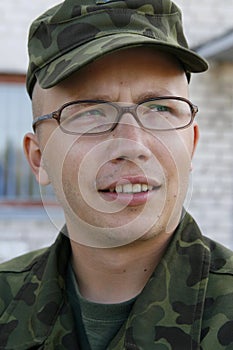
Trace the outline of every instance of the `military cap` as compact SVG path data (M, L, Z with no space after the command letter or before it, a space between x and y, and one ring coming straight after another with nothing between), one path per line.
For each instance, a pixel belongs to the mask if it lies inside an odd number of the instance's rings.
M138 46L152 46L175 55L181 62L187 75L193 72L204 72L208 67L207 62L196 53L190 50L184 35L182 25L182 17L180 9L171 0L66 0L45 12L33 22L30 28L28 44L29 56L29 65L27 75L27 91L31 97L34 86L37 80L40 86L45 89L54 86L74 72L96 59L111 52L121 49Z

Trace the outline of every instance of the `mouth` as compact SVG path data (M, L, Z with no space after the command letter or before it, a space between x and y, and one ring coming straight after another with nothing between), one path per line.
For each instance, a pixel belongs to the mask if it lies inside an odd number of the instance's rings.
M138 193L151 191L156 188L151 185L144 184L138 183L135 184L129 183L126 184L117 184L116 186L112 187L102 190L99 191L102 192L107 192L121 194L119 193L132 194Z
M97 190L105 199L110 201L118 199L119 201L124 203L130 206L145 204L152 194L162 186L155 181L143 178L133 177L127 177L120 180L102 189Z

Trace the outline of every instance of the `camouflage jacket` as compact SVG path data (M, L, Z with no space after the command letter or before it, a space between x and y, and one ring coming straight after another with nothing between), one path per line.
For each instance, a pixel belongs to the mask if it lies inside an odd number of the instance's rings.
M202 236L197 226L191 217L187 213L178 228L163 258L135 303L127 320L109 345L107 350L173 350L233 350L233 253L220 245ZM0 350L24 350L28 349L59 350L65 349L74 350L80 349L77 341L79 331L75 327L71 309L67 299L65 277L70 254L70 248L69 239L61 233L54 244L50 247L15 259L0 266Z

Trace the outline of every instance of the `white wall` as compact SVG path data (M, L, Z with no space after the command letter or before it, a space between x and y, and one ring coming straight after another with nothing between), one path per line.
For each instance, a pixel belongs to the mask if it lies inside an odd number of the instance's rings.
M6 1L0 0L0 12L1 16L0 25L0 40L1 44L0 67L0 72L2 73L7 72L12 73L25 73L28 61L27 56L27 34L31 21L51 6L55 5L61 1L55 0L8 0Z

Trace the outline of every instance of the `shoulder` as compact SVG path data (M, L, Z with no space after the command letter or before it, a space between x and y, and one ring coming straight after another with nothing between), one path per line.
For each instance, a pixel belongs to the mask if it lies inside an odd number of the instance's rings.
M233 332L232 334L233 325L233 252L220 244L213 241L205 237L203 238L210 249L210 257L211 255L207 287L205 297L205 304L202 322L202 327L203 331L201 344L202 344L203 349L208 349L213 347L216 349L228 349L232 348L233 342Z
M13 259L7 262L0 264L0 316L12 301L26 283L27 285L32 284L33 280L37 279L40 270L42 270L46 260L49 253L49 248L45 249L41 249L21 256Z
M2 309L15 298L19 291L23 292L23 286L30 285L32 288L35 283L40 284L44 278L48 279L52 279L59 275L62 268L69 256L69 250L70 248L69 239L60 233L54 243L49 247L34 251L0 264L0 316ZM46 277L44 276L46 272Z
M7 344L8 349L15 349L20 342L22 349L31 348L37 348L38 342L43 342L47 337L52 325L56 323L60 308L63 304L63 293L65 286L65 276L66 268L70 255L70 246L68 238L64 239L61 233L57 239L50 247L31 252L0 265L0 349L2 344ZM30 324L30 332L25 325Z
M221 305L222 310L223 314L225 309L230 315L230 317L233 321L233 303L232 305L233 297L233 252L229 249L216 242L204 237L204 239L209 247L210 251L210 264L209 269L208 284L207 288L206 297L209 303L209 307L211 308L211 306L214 308Z
M232 251L219 243L212 240L204 236L203 239L205 243L208 247L210 251L210 273L213 273L217 275L225 275L223 274L229 275L233 277L233 251Z
M0 266L0 277L2 274L9 273L17 273L24 272L30 270L33 262L36 263L41 257L48 249L49 248L43 248L17 257L13 259L6 262L1 263Z
M187 245L192 247L191 251L192 251L195 256L198 257L196 248L201 246L205 252L205 262L208 266L207 270L209 273L213 273L217 275L222 275L227 274L233 276L233 251L229 249L217 242L203 235L199 227L196 223L192 216L186 212L180 226L180 236L181 246L186 246Z

